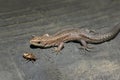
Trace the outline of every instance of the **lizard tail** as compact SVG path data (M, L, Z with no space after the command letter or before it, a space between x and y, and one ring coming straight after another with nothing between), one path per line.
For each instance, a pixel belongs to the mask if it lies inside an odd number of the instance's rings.
M102 34L99 34L95 36L93 36L92 40L93 39L92 41L91 39L92 43L99 43L107 41L113 39L120 31L120 23L118 24L112 29L106 33Z

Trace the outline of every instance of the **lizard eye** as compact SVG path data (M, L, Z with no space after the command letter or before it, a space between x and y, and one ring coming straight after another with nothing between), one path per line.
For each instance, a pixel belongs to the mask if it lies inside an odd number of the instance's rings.
M42 42L37 42L39 44Z

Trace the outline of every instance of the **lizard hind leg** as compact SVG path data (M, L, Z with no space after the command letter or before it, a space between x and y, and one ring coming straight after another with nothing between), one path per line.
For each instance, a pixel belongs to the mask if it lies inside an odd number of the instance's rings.
M82 45L82 47L79 47L85 50L89 51L95 47L89 46L88 46L86 41L82 40L80 40L80 41Z

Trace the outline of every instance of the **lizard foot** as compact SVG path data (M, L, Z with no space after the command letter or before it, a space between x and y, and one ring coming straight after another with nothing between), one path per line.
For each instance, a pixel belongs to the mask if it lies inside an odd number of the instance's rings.
M92 46L88 46L86 41L82 40L80 40L82 45L81 48L87 51L92 51L90 50L94 48Z
M56 55L61 54L60 50L56 47L52 49L53 53L56 53Z
M95 48L91 46L82 46L78 48L80 49L84 49L82 50L89 51L90 53L91 49Z

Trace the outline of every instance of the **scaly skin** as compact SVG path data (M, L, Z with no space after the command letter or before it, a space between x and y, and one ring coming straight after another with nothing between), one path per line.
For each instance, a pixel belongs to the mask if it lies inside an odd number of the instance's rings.
M30 40L30 44L35 46L44 47L49 47L56 46L58 47L54 49L58 52L64 47L64 43L70 41L80 41L83 47L83 48L87 50L91 48L92 47L87 46L87 43L100 43L113 39L120 31L120 24L117 24L114 28L107 32L102 34L97 33L91 30L89 30L84 28L78 29L80 28L75 28L63 30L53 35L45 34L42 36L32 36L34 37Z

